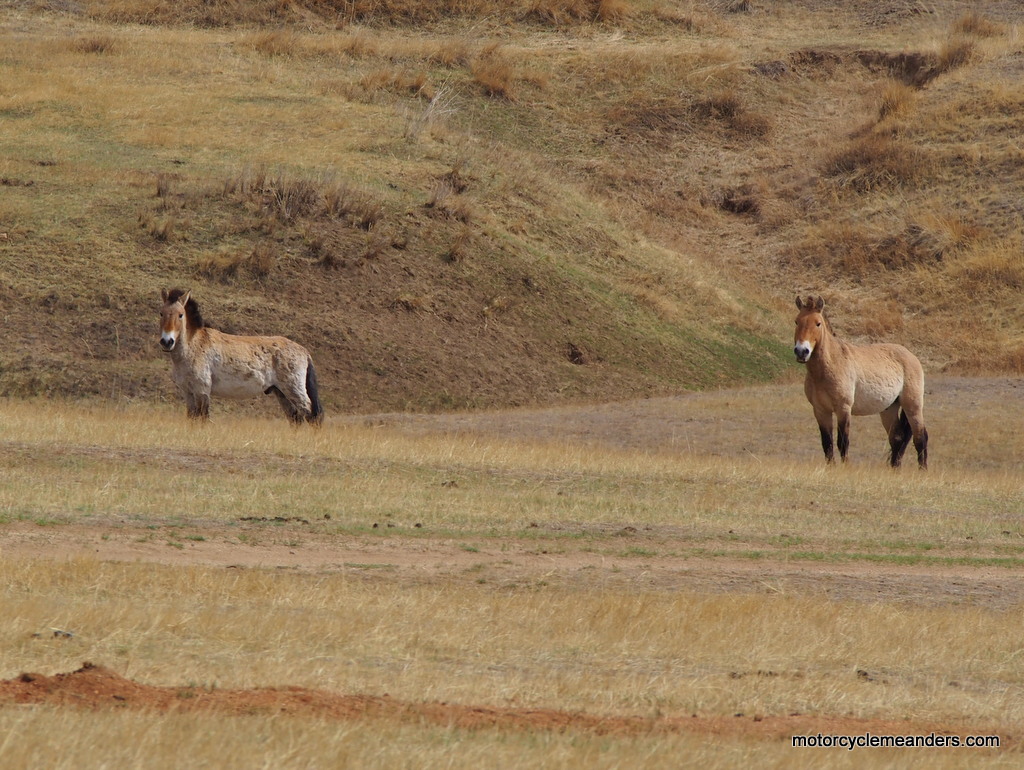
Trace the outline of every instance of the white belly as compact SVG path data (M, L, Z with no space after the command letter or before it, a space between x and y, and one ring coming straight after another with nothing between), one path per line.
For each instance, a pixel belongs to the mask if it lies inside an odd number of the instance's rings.
M855 390L852 411L853 415L870 415L877 414L889 407L899 398L902 388L902 381L898 386L893 384L873 382L869 380L863 380L858 382Z
M272 384L262 377L254 376L242 376L229 372L223 372L211 379L211 395L224 398L241 399L254 398L263 395Z

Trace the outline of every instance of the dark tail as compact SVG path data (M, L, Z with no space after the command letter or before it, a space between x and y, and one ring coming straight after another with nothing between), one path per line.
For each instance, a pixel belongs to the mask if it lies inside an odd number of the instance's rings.
M306 392L310 400L311 408L311 415L307 418L310 423L320 425L323 420L323 409L319 399L317 379L314 366L311 358L307 361L306 382Z

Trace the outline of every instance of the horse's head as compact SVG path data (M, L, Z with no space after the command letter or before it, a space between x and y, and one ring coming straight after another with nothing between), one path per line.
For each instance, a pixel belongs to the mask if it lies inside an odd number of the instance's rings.
M165 290L160 291L163 302L161 310L161 328L160 345L165 352L172 352L185 335L188 323L188 305L196 302L190 298L190 292L174 289L169 292Z
M794 341L794 353L799 363L806 363L821 340L829 331L828 323L823 314L824 302L822 297L808 297L803 302L798 295L795 301L799 311L796 321L796 327Z

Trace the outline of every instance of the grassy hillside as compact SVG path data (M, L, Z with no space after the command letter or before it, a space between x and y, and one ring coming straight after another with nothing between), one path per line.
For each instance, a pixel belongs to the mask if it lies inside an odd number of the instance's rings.
M1014 4L987 3L985 16L964 15L960 4L848 3L674 3L641 1L212 3L99 0L74 6L29 3L4 6L5 45L0 64L0 281L4 329L0 353L0 393L173 399L167 367L155 344L158 291L174 285L191 287L209 320L227 331L288 334L313 350L328 407L342 410L431 409L625 397L771 379L793 369L788 351L792 297L799 290L825 293L842 334L902 340L919 351L930 369L1019 371L1024 364L1018 291L1024 280L1014 119L1023 98Z

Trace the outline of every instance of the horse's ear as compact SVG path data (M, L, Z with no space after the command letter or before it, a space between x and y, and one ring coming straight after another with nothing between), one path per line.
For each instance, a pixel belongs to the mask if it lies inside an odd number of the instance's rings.
M168 302L168 298L169 294L167 290L162 288L161 291L161 298L164 303Z
M803 302L800 296L798 294L796 297L796 305L798 309L802 311L804 309Z
M191 296L191 291L189 290L182 295L179 300L183 307L187 305Z
M814 300L814 307L818 312L822 311L825 305L824 300L820 295Z

